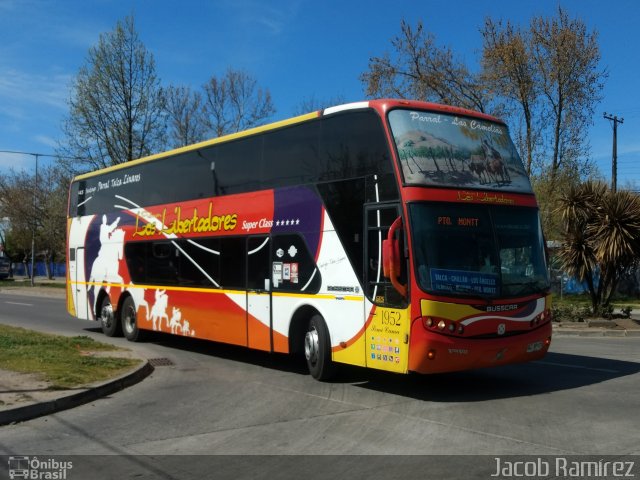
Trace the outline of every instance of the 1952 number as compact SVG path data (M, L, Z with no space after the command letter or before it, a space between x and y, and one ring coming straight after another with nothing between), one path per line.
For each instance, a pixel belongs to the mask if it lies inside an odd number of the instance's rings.
M382 325L401 326L401 316L400 312L389 310L382 310Z

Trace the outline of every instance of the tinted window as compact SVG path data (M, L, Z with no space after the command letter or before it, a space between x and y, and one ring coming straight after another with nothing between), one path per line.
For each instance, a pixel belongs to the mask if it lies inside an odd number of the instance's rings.
M245 249L246 239L243 237L226 237L220 239L220 284L222 288L229 289L245 289L246 254Z
M227 237L189 240L138 242L125 244L126 259L132 281L136 283L143 283L159 285L235 289L245 289L245 237Z
M375 205L367 206L365 210L366 220L366 239L365 272L366 276L365 293L375 304L390 306L397 306L405 303L400 295L383 274L382 261L382 242L387 238L390 227L400 214L399 208L397 204L379 206ZM406 269L403 261L399 279L400 284L406 284ZM400 244L404 246L404 239L400 234Z
M70 213L84 215L115 211L125 208L163 204L219 195L223 195L277 187L335 181L377 175L380 199L397 198L392 166L381 120L373 110L347 112L291 126L257 135L177 154L170 157L130 166L79 181L71 187Z
M262 187L261 177L262 171L262 136L250 137L208 148L214 152L215 164L215 173L218 186L216 190L216 195L222 195L256 190Z
M263 156L263 164L261 175L263 185L273 187L309 183L315 181L321 168L320 143L320 133L319 122L316 121L279 130L264 135Z
M248 274L247 283L247 288L253 290L265 290L266 286L265 281L271 282L270 259L270 244L269 237L262 236L250 237L247 240L247 270Z

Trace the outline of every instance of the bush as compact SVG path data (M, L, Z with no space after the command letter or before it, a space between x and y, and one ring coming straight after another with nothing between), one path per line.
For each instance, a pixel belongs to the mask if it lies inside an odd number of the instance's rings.
M555 322L584 322L587 317L591 316L591 311L589 307L579 305L557 304L551 306L552 317Z

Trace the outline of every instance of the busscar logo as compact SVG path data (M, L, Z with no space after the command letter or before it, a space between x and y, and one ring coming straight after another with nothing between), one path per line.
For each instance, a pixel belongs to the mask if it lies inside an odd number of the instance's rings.
M488 305L483 309L487 312L505 312L518 310L520 308L518 304L509 304L505 305Z
M40 459L38 457L20 456L10 456L8 460L9 479L20 479L18 478L37 480L66 480L68 471L74 467L71 461L60 461L52 458Z

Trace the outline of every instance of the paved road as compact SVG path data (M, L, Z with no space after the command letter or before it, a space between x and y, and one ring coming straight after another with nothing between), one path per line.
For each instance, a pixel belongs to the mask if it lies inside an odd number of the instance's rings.
M115 395L78 408L20 424L0 428L0 455L108 455L305 454L342 455L346 454L513 455L640 455L640 337L616 338L555 337L546 359L530 364L436 376L400 376L346 367L334 383L320 383L310 378L301 365L284 356L264 354L217 344L158 335L148 343L132 344L117 338L116 343L137 349L148 358L166 358L173 365L159 366L147 380ZM105 341L93 324L70 318L64 310L64 300L2 294L0 298L0 322L70 335L86 334ZM454 462L463 473L478 460L472 456ZM493 457L484 457L484 474L464 478L489 478L487 473L494 465ZM340 457L330 465L344 467L348 460ZM272 468L286 468L277 462Z

